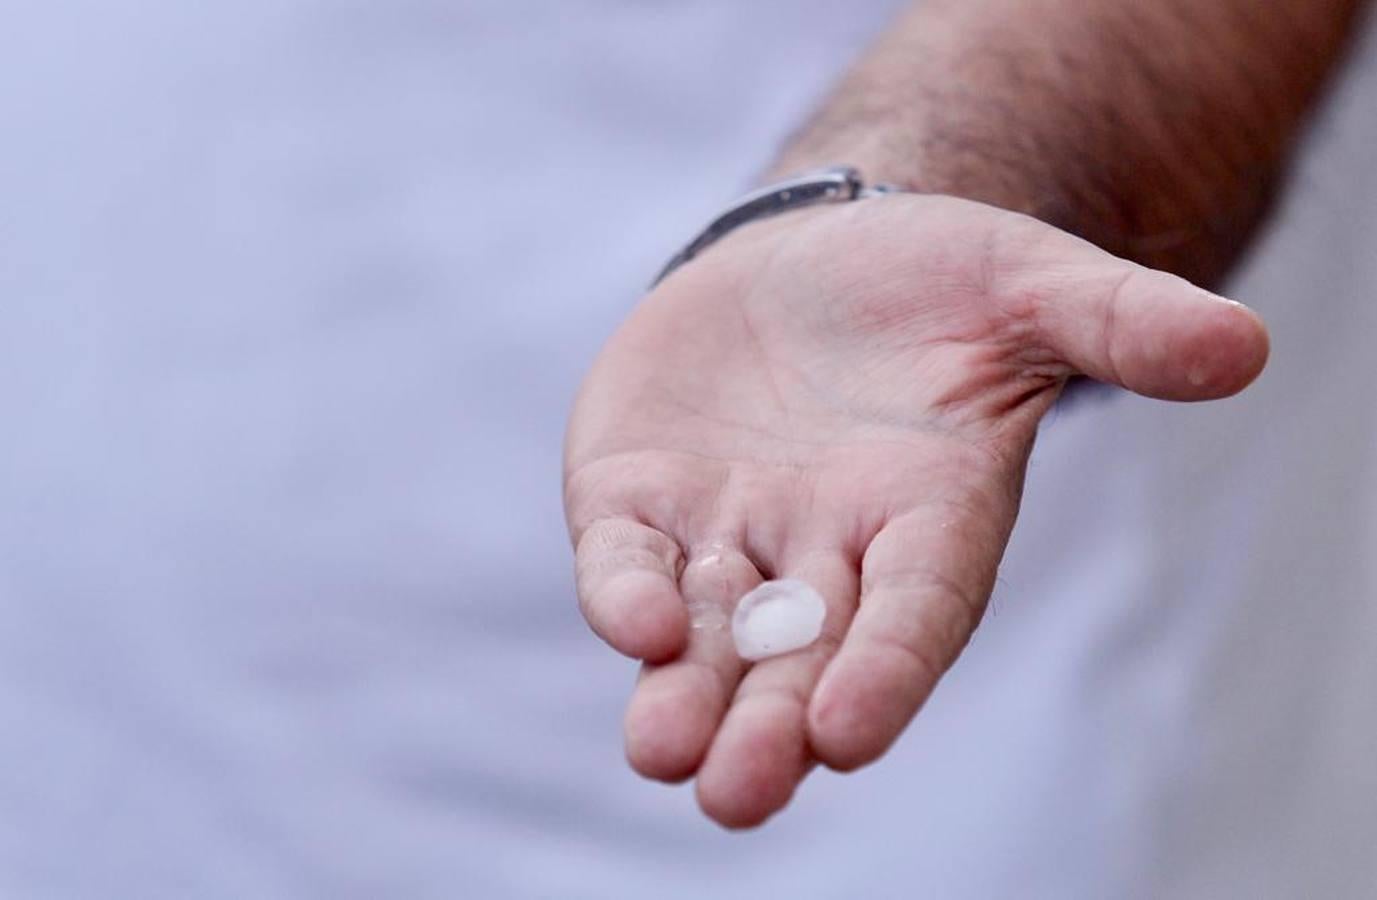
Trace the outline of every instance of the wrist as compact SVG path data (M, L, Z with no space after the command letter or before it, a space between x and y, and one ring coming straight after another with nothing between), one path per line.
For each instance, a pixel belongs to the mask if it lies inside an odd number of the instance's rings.
M821 141L816 137L785 149L764 174L762 184L805 171L831 160L843 159L863 173L868 183L886 183L909 193L943 195L974 201L1032 217L1100 244L1115 243L1114 235L1119 229L1106 197L1097 202L1088 191L1065 178L1065 167L1055 168L1050 159L1000 159L973 146L943 150L938 140L902 139L878 126L867 134L837 134Z
M875 195L898 192L900 188L889 184L866 184L859 170L848 166L829 166L796 174L765 185L737 200L726 208L669 260L651 286L657 285L672 273L724 238L744 227L761 221L820 207L845 205L870 198Z

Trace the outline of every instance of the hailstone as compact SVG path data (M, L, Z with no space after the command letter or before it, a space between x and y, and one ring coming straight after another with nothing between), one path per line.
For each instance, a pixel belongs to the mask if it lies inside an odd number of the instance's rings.
M732 634L737 652L744 660L757 661L805 647L814 642L821 632L826 610L822 596L806 583L794 578L763 582L739 600L732 621Z

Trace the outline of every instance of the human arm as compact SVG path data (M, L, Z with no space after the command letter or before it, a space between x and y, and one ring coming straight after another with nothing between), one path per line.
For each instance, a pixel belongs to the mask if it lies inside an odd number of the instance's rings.
M875 177L918 190L957 196L1024 213L1078 235L1121 257L1210 285L1225 275L1268 209L1303 121L1335 65L1365 3L1360 0L1207 0L1089 0L932 0L915 4L851 70L807 126L795 136L772 169L783 174L845 159Z
M571 420L566 452L566 507L576 547L580 602L592 626L617 649L648 661L627 714L627 755L638 772L670 781L697 775L702 807L724 825L754 825L783 805L814 762L848 770L879 757L917 710L979 622L1011 527L1037 423L1069 377L1083 373L1151 396L1185 400L1227 396L1251 382L1266 361L1266 334L1256 316L1173 277L1105 252L1214 283L1238 254L1282 172L1286 151L1338 52L1357 3L1316 0L1133 3L1129 0L968 0L924 3L899 20L783 153L777 174L839 162L932 196L897 196L795 213L740 229L674 274L652 293L607 346L585 385ZM732 603L763 576L809 580L829 602L824 638L810 649L749 666L737 659L723 625ZM1123 51L1123 44L1168 48L1159 56Z

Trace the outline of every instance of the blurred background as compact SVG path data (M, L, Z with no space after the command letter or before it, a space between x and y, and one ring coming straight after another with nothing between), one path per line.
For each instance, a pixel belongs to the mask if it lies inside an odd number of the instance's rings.
M697 814L690 790L640 782L621 761L620 717L636 668L599 644L577 616L560 501L560 445L565 415L584 369L667 255L758 172L840 69L901 5L898 0L762 2L240 0L234 3L19 2L0 6L0 897L27 898L1004 896L1017 883L1031 896L1219 896L1338 896L1376 876L1368 857L1377 822L1374 634L1377 413L1332 387L1374 383L1377 181L1368 165L1377 132L1377 61L1368 40L1316 128L1281 216L1231 293L1261 310L1274 329L1275 361L1255 391L1211 407L1174 408L1104 392L1055 414L1044 430L992 617L921 719L884 763L851 777L815 774L783 816L753 834L725 834Z

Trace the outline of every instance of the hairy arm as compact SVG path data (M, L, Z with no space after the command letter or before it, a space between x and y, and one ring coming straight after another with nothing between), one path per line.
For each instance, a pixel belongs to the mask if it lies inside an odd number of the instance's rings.
M915 4L852 70L774 168L781 173L839 161L860 166L870 179L897 182L916 190L956 195L1035 216L1129 259L1210 285L1227 272L1267 208L1301 124L1336 64L1364 0L1154 0L930 0Z
M579 601L592 628L616 649L647 662L625 718L627 759L639 773L669 782L694 777L702 809L728 827L753 826L780 809L815 763L846 771L879 759L921 707L980 622L1014 521L1037 425L1069 378L1083 374L1164 400L1210 400L1240 391L1263 369L1269 346L1258 317L1177 277L1210 283L1224 274L1262 215L1302 119L1337 59L1359 3L1350 0L927 0L897 21L781 156L777 175L828 164L856 164L870 180L898 182L919 192L799 211L741 227L662 281L607 344L579 394L566 439L565 506L576 551ZM737 657L727 625L735 603L764 578L798 578L817 588L828 604L822 639L806 649L750 664Z

